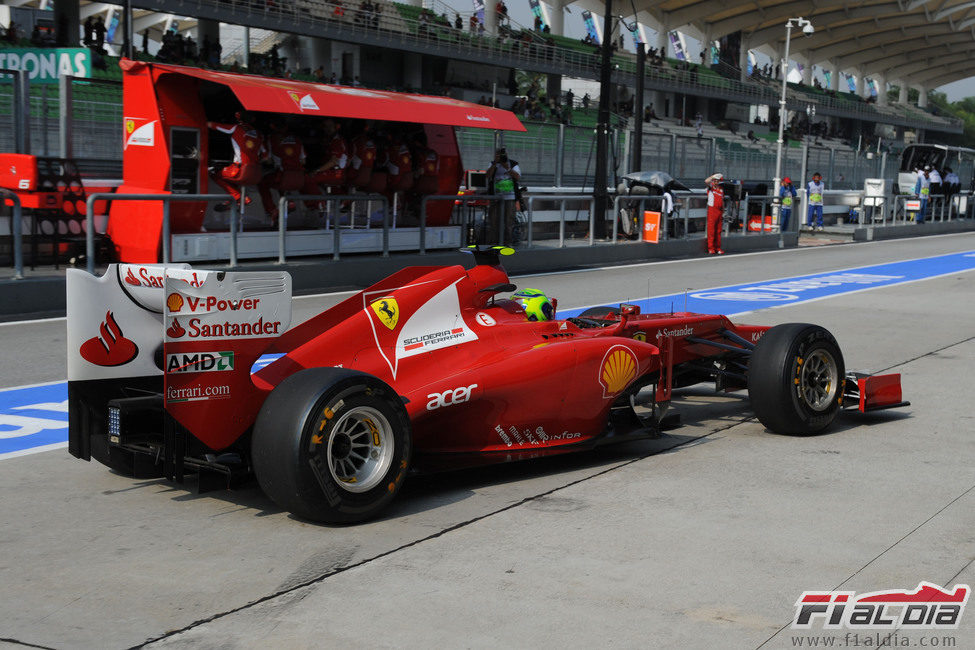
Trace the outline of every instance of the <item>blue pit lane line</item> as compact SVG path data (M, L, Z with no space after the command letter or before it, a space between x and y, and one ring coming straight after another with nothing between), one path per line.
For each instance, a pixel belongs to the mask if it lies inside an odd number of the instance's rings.
M643 313L665 313L673 310L732 315L769 308L796 304L871 289L907 283L975 269L975 251L918 259L780 279L671 294L644 299L624 298L626 302L639 305ZM66 381L0 390L0 460L67 446L68 421ZM585 308L559 311L562 318L579 315ZM267 355L254 364L256 368L271 362L279 355Z

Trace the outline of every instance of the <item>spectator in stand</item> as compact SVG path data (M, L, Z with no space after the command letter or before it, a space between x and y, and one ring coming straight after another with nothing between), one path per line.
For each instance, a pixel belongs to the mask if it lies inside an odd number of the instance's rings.
M93 29L94 25L93 20L93 16L88 16L83 25L83 37L82 44L87 47L90 47L93 43ZM145 44L143 48L144 52L146 49Z
M479 30L479 21L476 15L472 14L470 18L469 25L470 30L471 34L477 34Z
M105 36L107 30L106 28L103 17L99 15L93 27L94 41L94 48L100 52L104 49Z
M458 31L462 31L463 27L463 21L458 11L455 15L454 28L458 30Z
M506 25L510 25L510 20L508 14L508 9L506 5L503 0L499 0L496 5L496 9L498 17L499 25L505 24Z
M210 51L210 58L209 63L211 68L219 68L222 60L222 46L218 38L212 45Z
M582 101L583 109L588 110L591 100L589 93L588 92L583 96Z
M199 62L202 66L206 66L209 62L212 48L208 34L204 34L199 53Z
M30 37L30 43L36 47L40 47L44 45L44 40L40 30L40 26L37 24L35 24Z
M313 75L315 77L316 81L320 83L324 82L325 77L324 68L321 64L319 67L314 70Z

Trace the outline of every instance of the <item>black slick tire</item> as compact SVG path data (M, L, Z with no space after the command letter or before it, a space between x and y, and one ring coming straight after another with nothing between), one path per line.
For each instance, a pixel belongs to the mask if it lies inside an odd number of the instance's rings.
M263 405L254 426L251 450L253 469L263 491L279 506L302 518L327 523L354 523L375 517L395 497L408 471L412 450L410 422L400 397L384 382L369 374L342 368L315 368L301 371L287 378L273 390Z
M748 391L753 410L761 423L768 429L776 433L792 435L808 435L821 432L830 425L841 407L845 369L843 357L836 340L829 331L821 326L803 323L791 323L772 327L758 341L750 359L748 373Z

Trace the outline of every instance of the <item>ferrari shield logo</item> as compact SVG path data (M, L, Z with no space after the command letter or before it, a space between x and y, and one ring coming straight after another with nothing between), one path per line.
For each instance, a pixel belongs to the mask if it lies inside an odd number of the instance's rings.
M395 329L398 322L399 314L399 308L395 298L381 298L371 303L371 306L381 322L390 330Z

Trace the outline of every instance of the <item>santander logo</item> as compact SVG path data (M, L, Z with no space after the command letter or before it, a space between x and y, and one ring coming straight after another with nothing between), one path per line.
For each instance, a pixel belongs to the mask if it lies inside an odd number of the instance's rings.
M125 277L125 283L135 286L141 286L141 282L133 273L131 268L129 268L126 276Z
M112 367L122 365L134 359L138 352L138 347L132 340L125 338L111 311L109 311L99 329L100 335L85 341L80 348L80 354L87 361L93 364L106 367Z
M166 332L169 338L181 338L186 334L186 330L179 324L178 319L174 318L172 323L169 328L167 328Z

